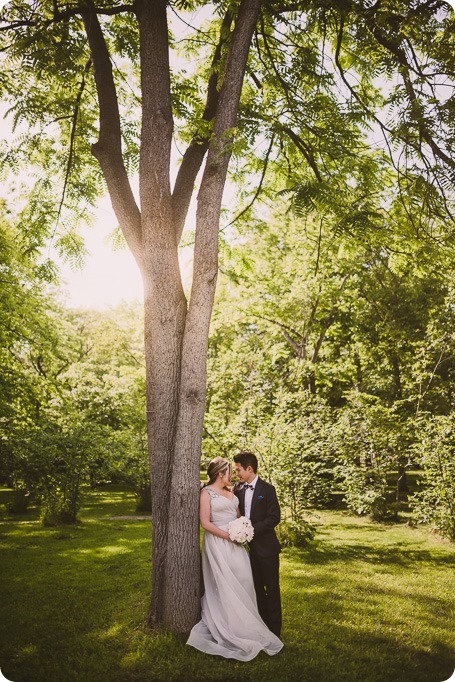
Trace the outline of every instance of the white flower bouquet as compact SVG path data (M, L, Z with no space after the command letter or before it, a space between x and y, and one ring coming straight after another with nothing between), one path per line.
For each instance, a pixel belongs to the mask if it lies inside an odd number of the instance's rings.
M244 545L252 540L254 536L254 530L251 521L245 517L241 516L235 520L230 522L228 527L228 531L230 539L236 543Z

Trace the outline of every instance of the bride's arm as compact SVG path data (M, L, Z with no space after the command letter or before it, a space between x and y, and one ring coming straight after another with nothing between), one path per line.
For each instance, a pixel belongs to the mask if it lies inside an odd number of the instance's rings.
M201 525L204 530L224 539L230 540L228 532L223 530L219 528L214 524L210 520L210 494L202 488L200 495L200 503L199 516Z

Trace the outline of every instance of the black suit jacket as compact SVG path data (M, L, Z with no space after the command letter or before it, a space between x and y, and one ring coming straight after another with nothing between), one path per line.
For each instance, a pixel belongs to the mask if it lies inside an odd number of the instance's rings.
M249 544L259 557L267 557L280 553L281 547L275 532L274 528L280 521L280 508L274 486L258 477L254 491L252 500L250 517L254 530L254 538ZM242 483L235 484L234 493L239 498L239 506L241 514L244 515L245 511L244 499L245 497L245 491Z

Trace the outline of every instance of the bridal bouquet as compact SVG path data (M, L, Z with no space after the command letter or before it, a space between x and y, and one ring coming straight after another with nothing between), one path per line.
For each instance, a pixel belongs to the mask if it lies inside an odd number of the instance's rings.
M252 540L254 535L254 530L250 520L243 516L242 516L229 523L228 530L229 536L231 540L239 544L243 545Z

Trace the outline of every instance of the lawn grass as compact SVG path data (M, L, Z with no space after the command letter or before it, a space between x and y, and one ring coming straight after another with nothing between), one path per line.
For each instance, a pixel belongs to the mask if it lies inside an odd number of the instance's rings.
M398 524L375 524L342 511L319 513L316 543L304 550L284 550L281 567L284 620L282 637L286 647L273 659L262 653L253 662L241 663L205 655L185 645L184 639L162 632L149 632L144 624L150 592L150 520L111 518L134 514L134 494L117 486L109 486L85 494L80 525L58 529L43 529L36 520L26 523L6 519L0 523L2 592L0 606L0 667L4 677L15 682L143 682L155 680L299 680L311 682L441 682L449 678L455 667L454 615L455 611L454 583L455 547L420 529Z

